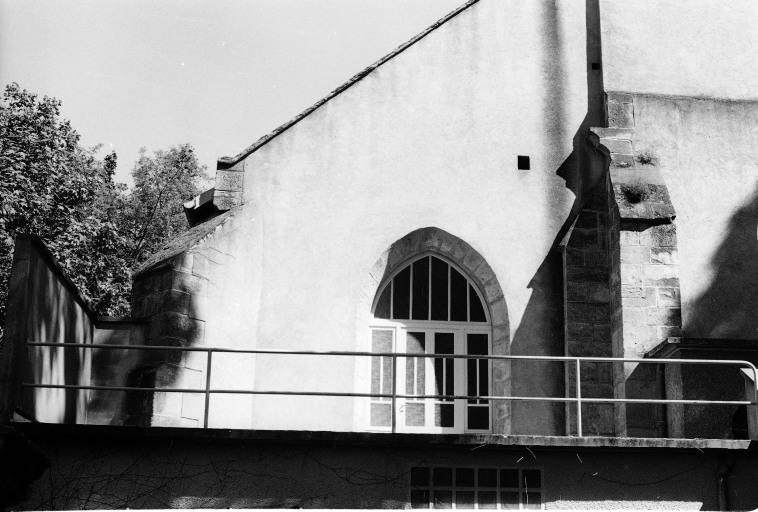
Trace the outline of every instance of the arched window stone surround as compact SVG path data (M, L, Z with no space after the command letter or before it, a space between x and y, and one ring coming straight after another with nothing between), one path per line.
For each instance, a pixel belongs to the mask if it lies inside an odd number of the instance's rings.
M482 294L488 308L492 326L492 353L506 355L510 353L510 331L505 298L495 273L480 253L463 240L441 229L434 227L426 227L414 231L399 239L382 253L369 272L364 284L358 311L358 329L365 333L377 291L386 278L412 258L423 253L438 254L455 263L467 273ZM493 363L493 394L509 396L511 387L510 374L510 364L502 362ZM510 434L510 402L498 401L493 406L493 434ZM366 350L365 345L357 350ZM357 339L365 339L362 335Z

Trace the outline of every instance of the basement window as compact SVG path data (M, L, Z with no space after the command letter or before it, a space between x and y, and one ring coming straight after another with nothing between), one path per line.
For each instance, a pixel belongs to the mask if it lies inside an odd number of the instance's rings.
M410 506L415 509L507 509L518 510L543 508L542 489L542 469L470 467L413 467L410 473Z

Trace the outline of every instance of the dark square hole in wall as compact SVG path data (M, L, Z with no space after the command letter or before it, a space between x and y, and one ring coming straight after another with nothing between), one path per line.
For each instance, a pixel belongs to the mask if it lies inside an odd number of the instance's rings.
M600 66L601 67L599 62L595 62L591 63L591 69L594 70L600 70Z
M517 165L519 170L529 170L530 168L530 157L528 156L522 155L518 155L517 158Z

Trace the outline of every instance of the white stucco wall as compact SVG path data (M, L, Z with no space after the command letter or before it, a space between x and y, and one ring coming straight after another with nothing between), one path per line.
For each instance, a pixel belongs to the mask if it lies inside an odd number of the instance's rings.
M758 60L753 57L758 51L758 3L752 0L734 0L727 3L719 0L636 0L632 2L619 0L600 0L604 84L605 90L744 99L758 99Z
M212 307L221 313L216 323L227 322L225 336L244 339L261 347L366 350L369 310L358 310L369 269L393 242L419 227L436 226L466 241L482 254L496 273L504 291L512 333L518 329L532 292L528 285L546 255L575 198L556 171L572 151L572 139L586 113L585 6L575 2L482 0L422 39L249 156L245 164L245 223L240 234L249 240L249 253L234 256L241 266L255 266L255 272L228 266L230 290L244 288L252 302L241 307L234 293L224 293ZM350 358L259 357L254 371L258 389L353 390L354 368ZM353 425L351 399L258 397L253 415L253 428L349 430ZM531 171L516 170L517 155L531 156ZM215 322L206 322L206 339L210 339ZM543 340L534 340L536 353Z

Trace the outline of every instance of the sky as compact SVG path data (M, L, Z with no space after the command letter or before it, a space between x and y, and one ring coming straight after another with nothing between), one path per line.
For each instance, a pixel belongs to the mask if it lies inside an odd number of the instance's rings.
M234 155L281 124L288 121L355 74L459 6L466 0L0 0L0 83L18 82L23 88L41 95L54 96L62 101L62 114L82 136L82 145L104 144L101 156L113 149L119 157L115 180L131 184L130 174L142 146L150 152L189 142L212 177L218 157Z

